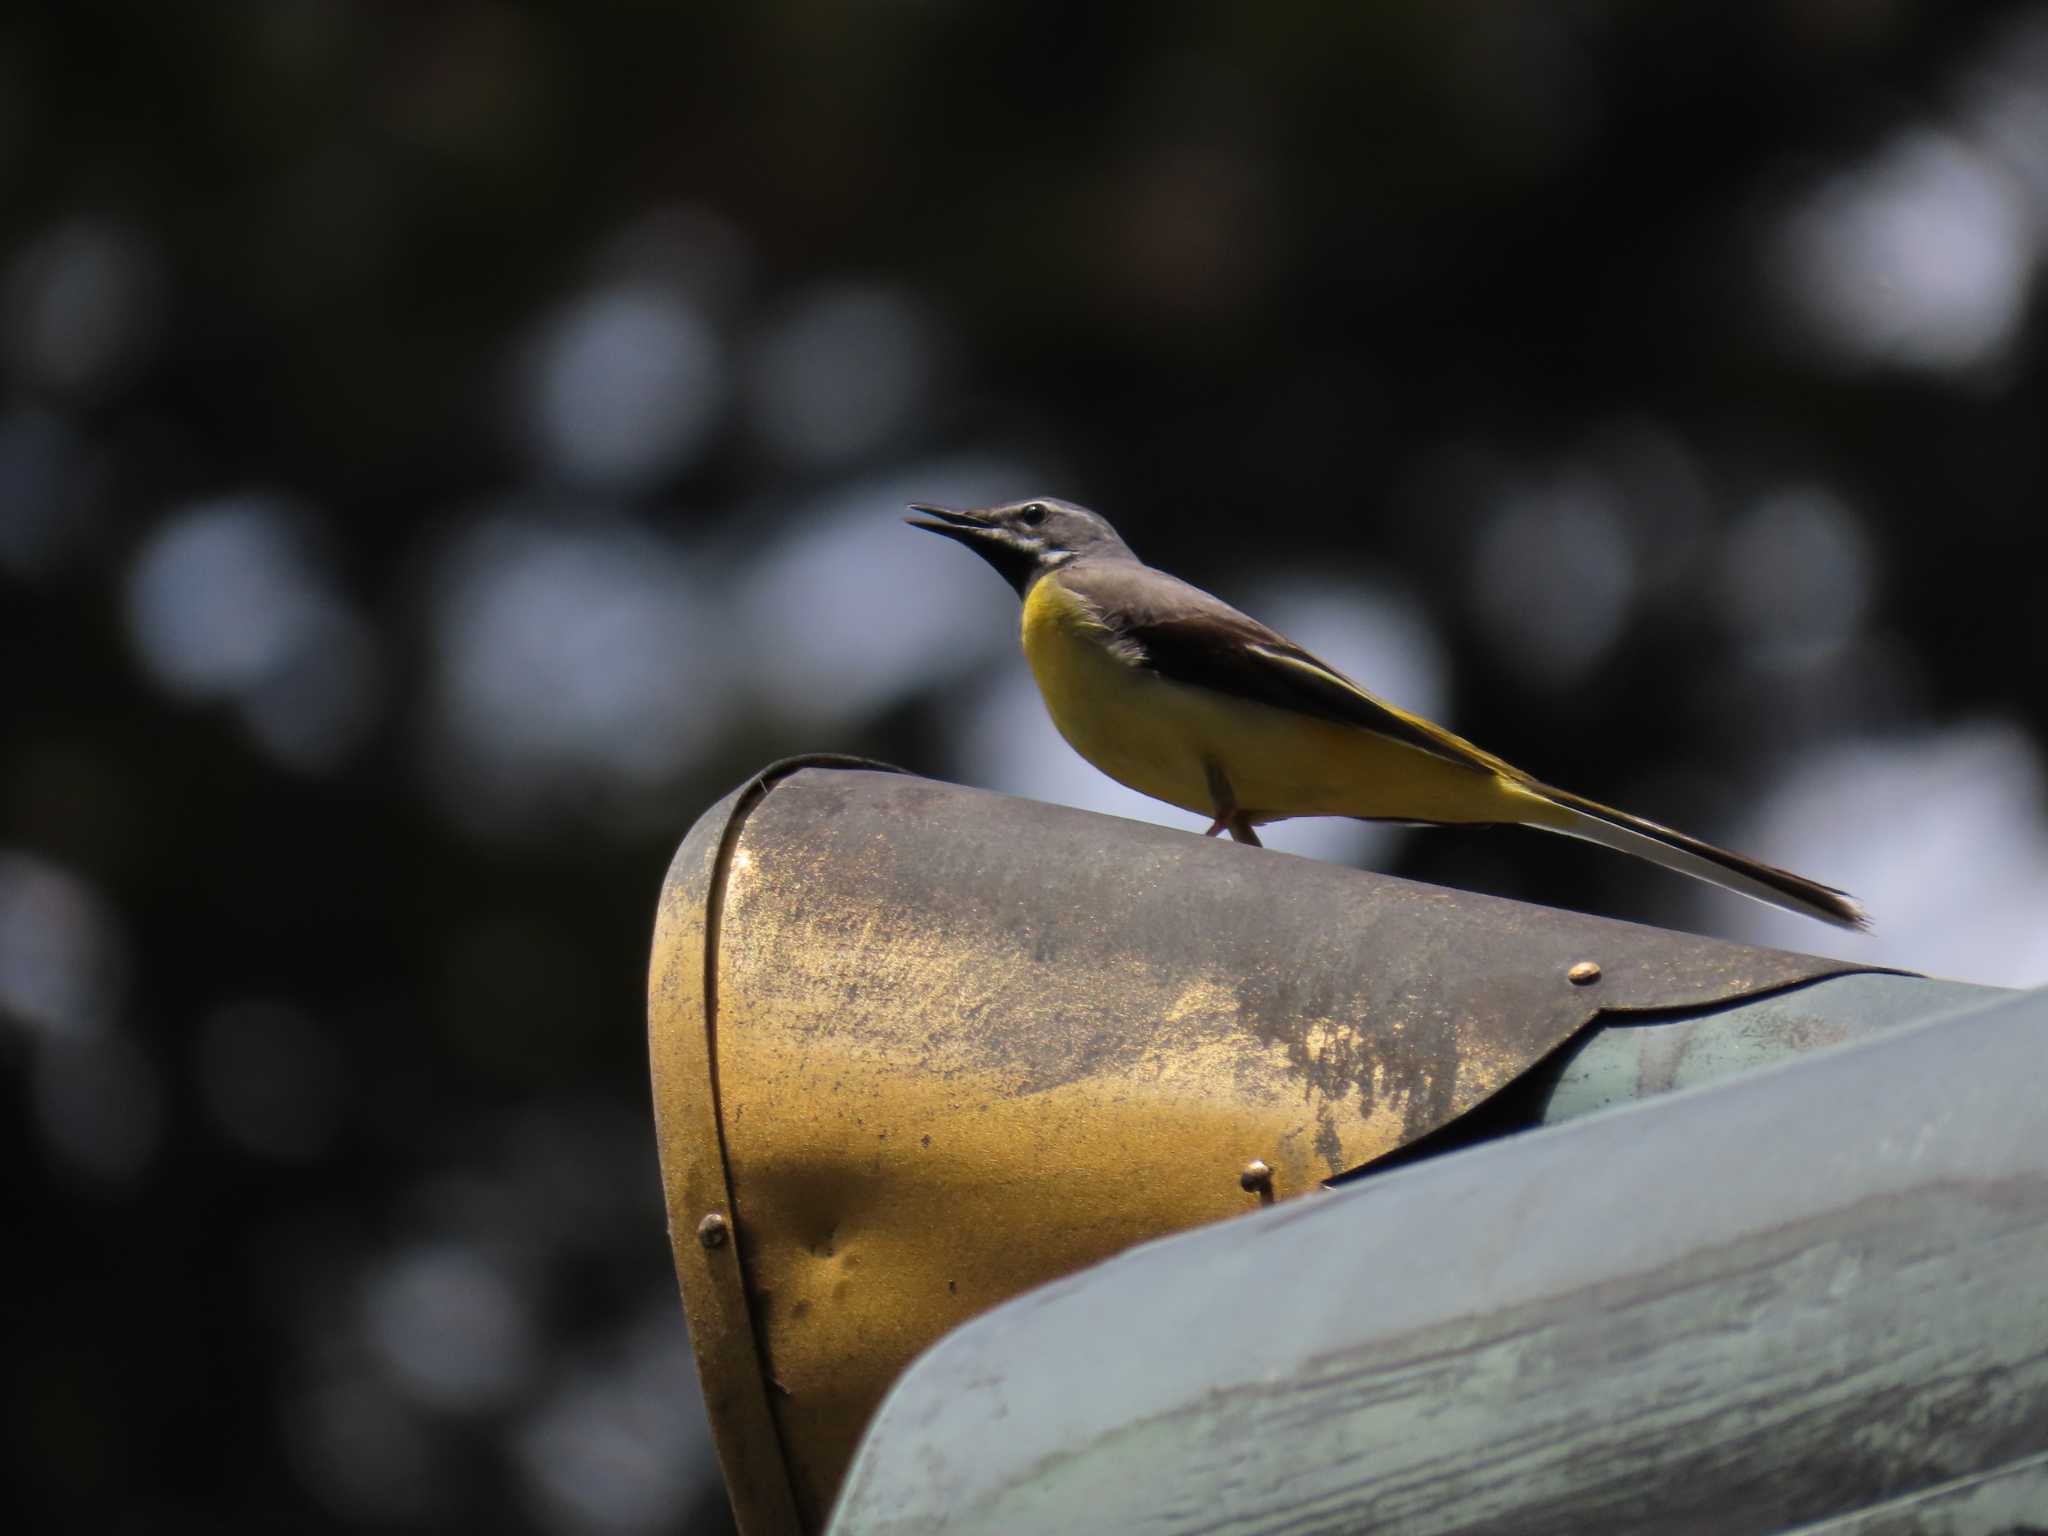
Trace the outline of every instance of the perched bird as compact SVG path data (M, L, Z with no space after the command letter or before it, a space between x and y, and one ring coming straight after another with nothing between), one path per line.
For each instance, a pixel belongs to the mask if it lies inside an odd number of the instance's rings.
M1257 845L1256 825L1306 815L1435 824L1520 824L1586 839L1754 898L1847 928L1868 926L1862 907L1840 890L1717 848L1669 828L1551 787L1432 723L1387 704L1286 638L1196 587L1142 563L1102 516L1069 502L1043 497L966 512L915 503L910 524L955 539L985 558L1023 597L1023 649L1057 730L1091 764L1128 787L1214 820L1208 831Z

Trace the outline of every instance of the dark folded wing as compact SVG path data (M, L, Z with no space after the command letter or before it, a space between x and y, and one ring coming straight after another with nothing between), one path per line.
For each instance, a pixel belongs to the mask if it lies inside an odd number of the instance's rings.
M1517 774L1508 765L1444 730L1379 700L1335 669L1267 627L1192 585L1135 563L1095 564L1064 573L1066 583L1095 609L1105 625L1139 649L1133 662L1170 680L1364 729L1477 772Z

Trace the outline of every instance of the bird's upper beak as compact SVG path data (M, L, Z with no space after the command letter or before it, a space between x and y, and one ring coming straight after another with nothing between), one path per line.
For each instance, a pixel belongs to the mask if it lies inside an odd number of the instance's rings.
M911 504L910 511L924 515L904 519L912 526L956 538L969 537L976 533L988 531L995 526L992 520L978 513L966 511L957 511L930 504Z

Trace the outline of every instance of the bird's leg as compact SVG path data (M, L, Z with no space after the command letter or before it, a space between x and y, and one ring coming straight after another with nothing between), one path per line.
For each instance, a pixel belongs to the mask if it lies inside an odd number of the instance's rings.
M1205 764L1205 772L1215 811L1215 819L1204 835L1213 838L1227 829L1235 841L1257 847L1262 845L1252 828L1248 813L1237 807L1233 788L1221 764L1212 759Z

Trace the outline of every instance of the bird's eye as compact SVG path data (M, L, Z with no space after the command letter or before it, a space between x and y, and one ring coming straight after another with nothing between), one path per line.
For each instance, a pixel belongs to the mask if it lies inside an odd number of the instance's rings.
M1043 523L1048 511L1042 504L1030 503L1021 508L1018 516L1020 522L1027 526L1034 527Z

